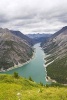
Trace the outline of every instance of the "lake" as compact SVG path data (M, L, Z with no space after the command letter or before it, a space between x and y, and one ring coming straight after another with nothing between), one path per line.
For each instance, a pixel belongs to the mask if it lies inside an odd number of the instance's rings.
M42 82L44 84L48 83L46 81L46 68L44 66L45 61L44 60L45 55L44 52L40 46L40 43L34 45L35 50L34 57L29 63L22 66L23 67L16 68L6 72L0 72L2 73L13 74L14 72L18 72L19 75L24 77L27 78L31 77L34 81L38 83Z

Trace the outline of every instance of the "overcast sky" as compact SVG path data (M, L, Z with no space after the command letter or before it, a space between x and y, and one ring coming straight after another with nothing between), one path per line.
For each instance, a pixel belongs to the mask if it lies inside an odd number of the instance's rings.
M45 32L43 33L53 33L60 29L62 29L60 28L67 25L67 0L0 0L0 27L5 28L7 28L15 30L19 30L23 32L24 34L31 33L37 33L37 32L41 33Z

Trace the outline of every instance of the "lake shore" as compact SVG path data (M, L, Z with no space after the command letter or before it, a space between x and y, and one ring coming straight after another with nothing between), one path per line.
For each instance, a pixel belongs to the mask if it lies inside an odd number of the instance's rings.
M50 62L46 64L45 63L45 67L46 67L52 63L54 62L54 60ZM46 60L46 62L47 62L47 61Z
M48 76L47 77L47 72L46 67L53 62L54 62L54 60L50 62L46 64L45 64L44 65L46 73L46 81L48 82L52 82L56 83L56 81L52 79ZM50 56L50 53L49 55L45 54L44 60L45 58ZM46 60L45 60L45 63L48 61Z
M1 69L0 72L6 72L12 70L16 68L22 67L30 62L35 56L35 49L32 56L30 59L31 60L25 61L27 62L20 64L22 63L18 63L18 65L14 65L13 67L9 68L6 70Z
M51 82L57 83L56 80L51 79L48 75L46 78L47 83L48 82L50 82L53 83Z
M44 61L45 54L43 50L40 46L40 43L36 44L35 43L34 48L35 48L33 54L33 55L30 60L29 60L26 62L22 64L18 63L17 67L16 65L12 67L4 72L0 73L1 74L5 74L5 73L9 74L13 74L14 72L18 72L19 75L23 77L28 78L30 75L34 81L38 83L42 82L45 86L47 83L50 84L50 82L47 82L46 79L47 75L46 72L46 68L44 68L44 64L45 60Z

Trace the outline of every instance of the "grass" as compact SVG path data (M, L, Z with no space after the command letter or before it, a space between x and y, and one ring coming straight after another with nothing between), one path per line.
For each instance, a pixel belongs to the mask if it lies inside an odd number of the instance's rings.
M5 75L0 75L0 100L67 100L67 87L63 86L62 87L60 86L61 87L57 86L43 86L34 82L31 81L21 77L17 78L19 79L15 78L12 74L12 77L11 75L7 75L3 74Z
M60 83L67 84L67 57L63 57L65 58L58 59L54 61L54 62L47 66L47 75L51 77L51 78L56 80L56 81Z

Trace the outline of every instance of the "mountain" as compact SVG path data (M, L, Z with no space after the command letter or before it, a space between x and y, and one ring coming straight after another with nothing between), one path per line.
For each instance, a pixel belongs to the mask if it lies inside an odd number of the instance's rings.
M67 26L64 27L60 30L51 36L45 44L44 42L43 48L45 53L49 55L45 58L46 60L46 64L48 65L47 68L47 75L51 77L51 78L56 80L57 81L61 83L66 83L67 85Z
M50 37L51 35L52 34L48 34L42 33L43 34L38 33L36 34L27 34L28 37L35 39L43 37Z
M67 30L67 26L64 27L54 34L53 33L52 37L55 37L66 30Z
M53 34L49 34L41 33L43 34L38 33L36 34L27 34L28 37L32 39L34 44L40 42L42 43L41 46L43 43L44 42Z
M6 29L0 28L0 70L3 71L1 70L6 70L6 69L16 66L20 66L18 65L25 63L23 62L27 62L29 59L30 61L30 59L32 56L33 51L30 45L23 39L22 39L19 37L13 34L10 30Z
M27 43L32 46L33 44L33 40L19 31L10 30L11 32L12 33L17 36L21 38L22 39L26 40Z

